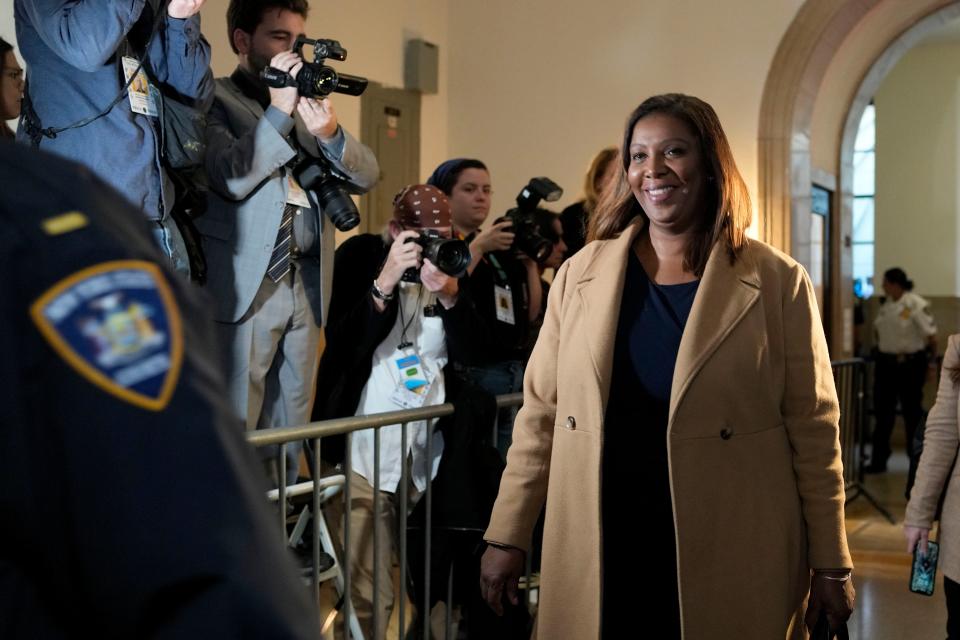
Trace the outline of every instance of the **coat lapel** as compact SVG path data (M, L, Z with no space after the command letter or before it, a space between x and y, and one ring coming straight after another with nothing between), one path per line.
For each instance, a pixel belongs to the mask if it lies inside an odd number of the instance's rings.
M758 299L760 294L760 283L755 264L749 260L747 251L742 252L735 263L731 265L726 247L718 243L713 249L707 263L680 345L673 377L670 408L671 423L676 410L694 378L720 344Z
M581 337L587 341L601 396L601 406L605 408L609 393L615 343L627 263L636 237L643 228L643 221L638 216L621 234L618 238L606 244L596 254L579 279L577 288L586 318L586 336Z

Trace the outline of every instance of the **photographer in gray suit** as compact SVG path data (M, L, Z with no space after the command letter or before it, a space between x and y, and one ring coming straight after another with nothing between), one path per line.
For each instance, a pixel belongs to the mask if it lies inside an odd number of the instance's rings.
M334 253L334 227L323 213L312 190L302 188L294 177L294 168L317 158L343 179L342 185L356 194L371 189L378 176L378 164L372 152L339 126L331 100L300 96L296 87L275 88L266 86L260 74L268 65L295 78L305 63L292 49L297 36L304 34L308 6L306 0L231 0L227 18L232 44L240 63L232 76L217 79L214 105L209 115L207 169L212 194L207 213L196 221L203 236L209 273L206 286L215 299L215 314L224 341L232 403L250 430L307 423L316 379L319 337L329 299ZM288 444L286 483L296 481L300 449ZM272 460L277 451L262 450Z

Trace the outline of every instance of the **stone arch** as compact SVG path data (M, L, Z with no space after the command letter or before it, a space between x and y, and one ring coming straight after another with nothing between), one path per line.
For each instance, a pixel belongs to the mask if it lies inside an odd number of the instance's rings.
M811 126L817 100L835 100L846 106L846 119L829 152L839 158L839 176L827 176L835 193L834 214L831 231L831 334L828 338L834 358L850 355L852 320L852 252L846 241L852 229L852 151L858 123L865 107L887 73L910 47L948 20L960 16L960 0L912 0L909 4L896 0L806 0L785 33L772 62L764 88L758 132L758 237L786 252L808 267L810 263L809 219L813 170L811 160ZM831 67L843 58L861 60L848 65L850 72L844 75L844 87L834 86L831 95L822 95L822 82Z

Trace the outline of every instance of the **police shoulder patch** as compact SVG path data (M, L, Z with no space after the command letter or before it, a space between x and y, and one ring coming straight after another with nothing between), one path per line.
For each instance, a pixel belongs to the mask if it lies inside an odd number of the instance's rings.
M99 388L129 403L148 410L159 411L167 406L178 381L183 355L181 316L170 287L160 269L150 262L135 260L105 262L86 268L58 282L39 297L30 307L31 317L48 343L79 374Z

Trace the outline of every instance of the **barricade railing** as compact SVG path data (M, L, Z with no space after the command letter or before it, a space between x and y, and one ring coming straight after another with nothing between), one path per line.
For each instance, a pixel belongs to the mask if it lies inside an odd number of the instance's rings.
M247 440L253 447L280 446L277 458L278 478L286 478L286 444L294 442L307 442L308 463L314 478L320 479L289 486L282 484L267 495L278 502L279 523L284 537L288 537L287 499L308 493L312 494L309 514L301 513L293 532L298 535L303 532L304 515L310 515L312 524L312 566L310 582L315 601L319 601L322 579L334 578L342 603L345 639L363 637L354 613L351 597L351 570L350 561L352 434L363 429L374 429L373 502L374 587L372 597L374 631L380 624L379 591L375 584L382 571L391 571L393 567L380 567L378 552L384 544L391 545L387 537L393 532L383 532L380 517L380 437L382 428L400 425L400 443L407 443L409 424L425 421L428 436L434 432L436 420L454 414L453 403L426 407L320 421L299 426L254 431L247 434ZM408 464L401 464L401 476L398 487L399 493L398 526L399 592L396 599L400 637L404 637L406 629L408 489L411 471ZM420 617L425 640L430 639L431 562L432 540L432 492L429 480L421 499L425 501L423 599ZM321 473L322 438L342 434L346 436L343 469L325 477ZM322 513L322 504L342 490L343 495L343 514L342 537L330 533ZM452 638L451 609L453 580L452 567L447 586L446 615L446 638ZM523 400L522 392L496 396L497 408L520 406ZM319 570L322 550L333 556L338 570L322 574ZM426 437L425 476L428 480L432 474L432 438ZM531 585L528 556L526 584ZM336 551L338 537L343 554ZM529 586L526 595L530 603ZM321 550L321 541L327 548Z
M865 406L865 392L867 375L867 362L860 358L832 361L834 377L840 408L840 440L843 463L846 498L847 504L861 495L890 522L895 524L895 518L867 489L864 483L865 471L864 467L867 424L867 414Z

